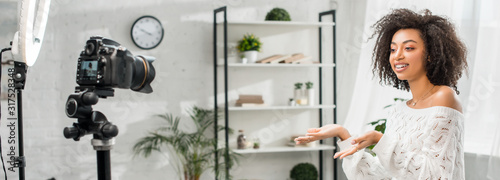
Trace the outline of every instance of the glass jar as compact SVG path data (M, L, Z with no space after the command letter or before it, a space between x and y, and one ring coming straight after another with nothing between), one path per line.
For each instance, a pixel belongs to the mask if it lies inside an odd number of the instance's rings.
M239 132L239 134L237 138L237 149L245 149L247 144L246 136L242 133L245 131L242 130L237 131Z

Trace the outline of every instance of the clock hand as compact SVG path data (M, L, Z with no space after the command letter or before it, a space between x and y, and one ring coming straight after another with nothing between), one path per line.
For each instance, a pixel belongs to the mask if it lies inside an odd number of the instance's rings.
M149 32L141 28L140 29L141 31L151 36L152 36L152 33Z

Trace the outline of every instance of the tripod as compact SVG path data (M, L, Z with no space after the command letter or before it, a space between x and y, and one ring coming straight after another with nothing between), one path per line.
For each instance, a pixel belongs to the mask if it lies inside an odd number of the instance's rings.
M93 138L91 141L92 146L96 151L98 175L98 180L111 180L110 150L111 150L114 144L114 137L118 135L118 129L116 125L114 125L108 121L104 114L98 111L93 111L92 106L93 105L97 104L99 97L104 98L114 95L114 90L110 88L97 88L92 86L84 87L86 86L76 87L75 93L69 95L66 105L66 113L69 118L77 118L79 122L73 123L73 127L68 127L64 128L64 135L67 139L71 138L76 141L85 135L89 134L93 134Z

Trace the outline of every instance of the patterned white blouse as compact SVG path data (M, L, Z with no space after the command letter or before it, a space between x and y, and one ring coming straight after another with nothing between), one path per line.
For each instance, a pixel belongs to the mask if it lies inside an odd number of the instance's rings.
M390 111L387 120L386 129L385 133L372 151L376 153L375 157L364 151L359 151L343 159L343 169L348 178L352 180L375 180L379 179L404 180L461 180L465 179L464 168L463 135L463 130L464 118L463 114L456 110L448 107L437 106L423 109L414 109L407 106L405 102L398 102ZM353 137L337 143L340 147L341 151L352 146L350 143Z

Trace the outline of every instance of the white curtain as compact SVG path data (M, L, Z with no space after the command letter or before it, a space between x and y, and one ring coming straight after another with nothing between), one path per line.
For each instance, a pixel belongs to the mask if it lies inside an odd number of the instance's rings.
M350 130L352 134L360 134L374 128L366 125L367 123L383 117L385 114L381 111L384 106L392 103L394 97L411 98L410 93L396 90L391 87L383 87L378 82L378 77L373 79L371 61L374 39L368 40L373 32L370 26L393 9L398 8L406 8L416 11L429 8L435 15L443 15L451 19L456 26L457 31L466 44L469 52L468 60L469 66L468 77L464 75L459 82L458 87L466 118L465 127L466 176L470 179L500 179L500 68L500 42L500 1L494 0L420 0L404 1L394 0L390 1L384 0L367 0L364 35L364 42L362 48L354 91L349 111L344 126Z
M470 60L473 64L471 71L470 81L471 87L466 102L465 114L466 118L465 127L465 151L478 154L476 163L484 162L487 167L486 169L482 164L472 167L475 173L486 170L486 179L500 179L500 104L500 74L497 68L500 63L500 10L500 1L492 0L473 1L473 20L477 29L474 34L463 34L476 37L476 44L469 44L475 51ZM485 156L488 161L483 161Z

